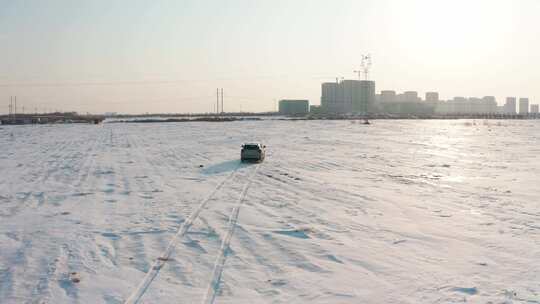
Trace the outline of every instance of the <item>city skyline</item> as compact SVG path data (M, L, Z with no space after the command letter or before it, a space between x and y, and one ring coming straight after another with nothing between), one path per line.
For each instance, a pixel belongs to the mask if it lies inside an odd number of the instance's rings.
M528 97L532 103L540 99L540 72L533 68L540 65L540 30L535 25L535 18L540 12L540 4L535 1L456 1L449 3L438 1L345 1L335 4L317 1L297 1L213 3L206 1L160 1L153 3L119 1L109 5L104 1L74 4L66 1L26 2L0 1L0 44L0 113L8 113L9 96L18 96L18 102L28 109L43 108L96 113L111 112L134 113L157 112L211 112L215 103L215 87L225 88L225 103L229 111L276 111L278 100L286 98L308 99L312 105L320 101L320 83L340 78L356 79L354 72L361 66L361 54L372 53L373 65L370 79L377 81L377 90L439 92L441 99L450 99L456 96L495 96L500 107L507 96Z
M336 79L336 82L325 82L321 84L321 104L312 106L314 114L379 114L402 115L458 115L481 114L525 115L538 113L537 108L538 104L531 103L528 97L520 97L517 105L517 97L506 97L504 104L499 104L495 96L488 95L481 97L472 97L456 96L450 99L441 99L439 93L435 91L425 92L424 98L416 91L397 92L393 90L381 90L377 94L376 87L376 82L371 80L362 80Z

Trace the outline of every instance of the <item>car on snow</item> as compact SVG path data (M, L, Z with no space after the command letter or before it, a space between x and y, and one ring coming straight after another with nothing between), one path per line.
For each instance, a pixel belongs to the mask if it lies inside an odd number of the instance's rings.
M265 156L265 150L266 146L258 143L247 143L242 145L241 154L241 162L250 161L260 162L264 160Z

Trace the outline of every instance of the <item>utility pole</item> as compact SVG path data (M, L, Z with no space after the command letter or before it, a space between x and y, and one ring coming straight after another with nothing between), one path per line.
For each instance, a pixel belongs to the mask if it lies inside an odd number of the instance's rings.
M219 89L220 88L216 89L216 114L219 114Z
M221 111L222 115L224 112L223 103L224 105L223 98L223 88L221 88Z
M16 121L17 109L17 96L14 97L15 102L15 106L14 117Z
M339 84L339 80L337 76L336 79L336 84L333 94L334 92L333 101L333 102L334 107L337 103L338 91L340 89Z

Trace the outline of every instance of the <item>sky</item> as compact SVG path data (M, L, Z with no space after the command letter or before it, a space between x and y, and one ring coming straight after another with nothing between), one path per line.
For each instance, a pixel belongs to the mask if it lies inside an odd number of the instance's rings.
M358 77L353 71L360 68L362 54L371 54L373 62L369 78L376 81L376 90L417 91L422 95L427 91L438 91L442 98L495 96L501 106L506 96L529 97L532 103L540 103L540 28L537 19L540 14L540 0L350 0L222 0L169 0L101 0L83 1L61 0L0 0L0 113L7 113L10 96L17 96L19 113L25 107L26 112L57 110L97 113L112 112L128 113L209 112L215 110L216 88L224 88L225 111L271 111L276 109L278 99L309 99L311 104L320 104L320 83L338 78L354 79Z

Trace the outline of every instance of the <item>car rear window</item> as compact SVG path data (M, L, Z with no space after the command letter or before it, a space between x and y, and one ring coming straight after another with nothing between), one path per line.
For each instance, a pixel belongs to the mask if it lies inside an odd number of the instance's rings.
M244 145L244 149L251 150L257 150L260 148L256 145Z

